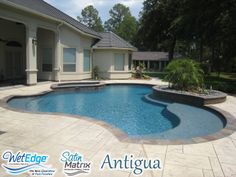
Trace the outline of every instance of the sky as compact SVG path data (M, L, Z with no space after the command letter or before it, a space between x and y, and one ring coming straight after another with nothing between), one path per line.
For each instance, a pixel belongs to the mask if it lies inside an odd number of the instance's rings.
M142 4L144 0L45 0L45 1L64 12L74 18L78 17L76 16L81 16L81 13L82 9L88 5L93 5L98 11L101 18L103 22L109 19L109 11L115 4L120 3L121 3L129 7L131 11L132 15L138 18L139 14L139 13L142 9Z

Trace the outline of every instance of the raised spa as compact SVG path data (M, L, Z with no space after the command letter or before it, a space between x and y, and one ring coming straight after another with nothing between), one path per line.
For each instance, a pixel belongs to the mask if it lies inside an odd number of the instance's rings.
M152 102L145 97L152 92L152 87L143 85L107 85L100 89L90 90L51 92L41 96L15 98L11 99L8 103L11 107L32 112L50 112L70 114L91 117L91 118L104 121L114 127L118 128L124 132L130 137L149 138L172 139L170 140L183 139L204 136L214 133L224 128L226 121L222 116L214 112L208 110L204 108L200 108L182 104L162 102Z

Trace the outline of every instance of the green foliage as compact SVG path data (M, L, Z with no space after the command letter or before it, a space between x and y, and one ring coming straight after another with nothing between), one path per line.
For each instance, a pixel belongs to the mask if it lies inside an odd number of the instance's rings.
M135 45L141 50L146 50L150 51L153 50L169 52L169 58L172 58L174 51L180 53L184 56L209 64L209 69L220 72L222 71L235 72L236 65L235 64L236 52L235 48L236 44L236 0L230 0L225 1L221 0L200 0L196 1L192 0L145 0L143 4L143 9L140 15L139 28L135 40Z
M81 15L83 16L81 17L78 16L77 19L88 27L96 31L100 32L104 31L104 30L101 19L99 16L99 14L97 10L98 9L96 9L91 5L90 5L86 7L82 10Z
M236 74L234 73L221 73L219 77L217 73L211 73L210 75L206 75L205 78L205 82L206 88L208 88L212 87L212 89L217 90L223 91L223 92L236 94Z
M139 21L139 27L136 38L135 39L135 44L140 50L161 51L169 51L173 56L174 43L175 45L176 39L175 31L176 30L171 27L172 20L173 22L178 15L179 2L180 1L172 0L147 0L143 2L144 6L143 9L141 13L141 17Z
M105 29L109 31L113 31L114 29L118 29L124 18L128 16L131 16L131 13L129 7L127 7L122 4L118 3L119 4L115 4L111 10L109 12L111 18L106 21L105 24Z
M136 19L131 14L129 7L127 7L122 4L118 3L119 4L115 4L111 10L109 11L110 17L105 23L105 28L107 31L111 31L117 34L126 40L132 43L133 40L137 32L138 25Z
M124 17L124 18L122 22L116 30L116 33L124 39L132 43L135 36L137 32L137 22L135 18L136 17L131 16L128 16Z
M165 76L164 80L169 82L171 83L173 88L177 89L186 90L197 90L202 86L203 82L203 72L200 67L199 63L196 62L196 61L188 59L176 59L172 61L171 61L166 68L167 75Z
M144 72L144 74L150 77L156 77L160 79L164 79L165 75L166 77L166 72Z
M236 94L236 73L221 73L219 77L218 74L219 73L212 73L205 75L204 80L204 84L206 89L210 89L211 88L215 90L219 90L225 92L225 93L229 93ZM152 77L157 77L161 79L164 79L167 73L165 72L144 72L145 75Z
M208 1L204 0L194 1L187 0L182 2L181 11L179 18L179 20L177 24L178 28L176 29L178 38L184 41L189 41L190 45L195 46L193 50L186 53L191 55L191 53L195 52L195 58L201 61L208 60L213 67L213 69L218 71L225 70L231 70L233 69L228 67L228 63L232 63L231 60L236 56L236 52L233 48L236 44L235 40L236 36L235 30L236 30L236 0L223 1L219 0Z

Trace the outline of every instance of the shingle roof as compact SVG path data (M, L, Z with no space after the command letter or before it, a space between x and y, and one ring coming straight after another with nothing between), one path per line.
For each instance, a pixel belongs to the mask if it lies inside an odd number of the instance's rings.
M126 41L114 33L112 32L101 32L100 34L102 38L99 42L94 45L94 48L121 48L133 50L137 50L136 48Z
M148 52L133 52L132 59L135 60L142 60L157 61L166 61L170 60L168 58L168 53L166 52L152 52L146 51Z
M40 13L63 21L67 23L87 34L89 34L97 37L100 38L100 34L95 31L91 29L90 29L78 21L66 14L49 4L42 0L6 0L17 5L25 7L38 13Z

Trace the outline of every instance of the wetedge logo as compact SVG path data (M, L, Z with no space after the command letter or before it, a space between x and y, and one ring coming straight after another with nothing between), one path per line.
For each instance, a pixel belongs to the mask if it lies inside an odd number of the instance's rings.
M31 176L53 176L56 171L56 170L50 167L51 166L46 166L49 156L47 155L27 152L23 152L19 151L16 153L14 153L10 150L8 150L4 152L1 157L3 161L5 161L7 162L0 165L5 169L7 173L13 175L17 175L28 172Z
M152 159L138 158L134 158L134 155L130 154L131 155L123 155L125 156L121 159L122 158L115 159L114 157L113 160L110 154L107 154L101 163L100 169L102 170L106 168L110 169L111 170L124 170L133 171L131 172L135 175L142 175L142 173L146 170L161 170L161 161L158 159Z
M64 173L68 176L73 176L81 174L89 174L91 171L91 162L84 161L83 157L80 153L76 152L71 152L67 150L61 153L60 161L63 163L63 167Z

